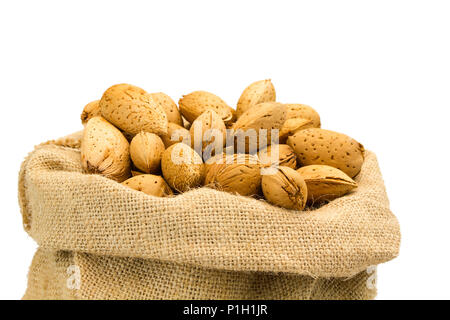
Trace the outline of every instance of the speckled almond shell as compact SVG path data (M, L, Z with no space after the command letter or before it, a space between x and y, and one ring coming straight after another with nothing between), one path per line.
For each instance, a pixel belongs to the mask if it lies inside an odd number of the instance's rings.
M287 114L287 119L298 118L302 118L312 120L312 126L318 128L322 127L321 126L320 114L316 113L318 112L308 105L302 104L286 104Z
M163 176L171 188L180 192L185 192L200 185L204 178L204 165L200 156L189 146L183 143L176 143L165 150L161 160L161 167Z
M258 152L258 156L262 166L266 167L271 166L286 166L296 170L296 155L290 146L283 144L278 144L276 145L272 145ZM277 152L275 148L278 148L278 155L276 154Z
M330 201L344 195L358 186L355 181L342 171L333 167L325 165L310 165L298 169L297 171L301 174L308 188L308 202L315 204Z
M131 188L135 190L140 191L152 196L163 197L173 195L173 193L171 189L164 179L160 176L149 174L141 174L128 179L122 183L122 184Z
M83 169L89 173L100 174L111 179L121 182L130 177L130 168L129 143L120 131L102 117L93 117L87 122L81 143L81 161Z
M87 104L84 108L80 117L83 125L84 125L92 118L96 116L101 116L101 113L99 103L100 100L96 100Z
M235 110L228 105L219 97L209 92L203 91L195 91L191 93L183 96L179 101L179 105L180 111L187 121L191 123L199 116L205 111L210 109L216 112L222 119L226 124L233 122L235 119Z
M241 95L237 104L236 115L238 119L244 112L245 112L254 105L259 104L265 102L272 102L276 101L276 94L275 89L270 79L257 81L251 84L245 89Z
M159 135L167 133L167 127L168 123L167 116L163 108L144 90L138 87L128 84L118 84L107 89L104 93L100 101L100 105L101 113L104 118L123 131L133 136L142 131L153 133Z
M316 128L312 128L298 131L292 136L288 138L287 143L294 151L297 156L297 161L299 165L303 166L315 164L328 165L339 169L352 178L356 176L360 171L364 160L364 148L359 142L346 135L332 131Z
M259 195L261 183L260 164L257 156L246 154L232 154L234 155L222 156L218 156L213 159L209 159L205 180L204 182L206 186L227 192L236 193L245 196ZM215 162L214 160L220 160Z
M262 180L262 190L266 200L275 205L289 209L303 210L306 204L308 195L307 187L304 180L300 174L292 168L280 166L275 174L267 175L263 175Z
M313 125L313 121L308 119L300 118L290 118L292 119L287 119L284 123L280 131L279 142L282 143L286 143L288 137L292 135L296 132L300 130L306 129L314 127Z
M271 129L276 129L281 130L286 118L286 109L283 104L275 102L266 102L254 106L241 115L232 128L237 131L241 130L244 132L251 129L255 130L258 136L257 146L249 146L248 139L246 139L246 148L247 152L251 152L259 147L259 130L264 129L268 130L267 144L270 145L271 139Z
M190 146L191 145L190 132L185 128L174 123L169 122L168 126L168 130L167 134L161 135L161 138L166 148L170 147L170 146L179 142L183 142ZM171 138L173 137L174 139Z
M156 173L160 171L160 164L163 151L164 152L165 148L164 144L160 137L152 133L146 132L140 132L133 138L130 144L130 156L132 161L136 168L145 173Z
M216 112L212 110L207 110L199 116L192 124L190 131L191 139L191 143L195 150L200 149L204 152L206 148L213 148L214 151L216 147L222 149L226 141L226 127L224 122L220 116ZM217 130L222 136L222 139L216 141L213 130ZM200 141L196 141L195 137L197 137Z
M176 104L171 97L164 93L160 92L156 93L151 93L149 94L152 99L160 106L163 108L167 116L168 122L170 123L174 123L181 126L183 125L183 121L180 113Z

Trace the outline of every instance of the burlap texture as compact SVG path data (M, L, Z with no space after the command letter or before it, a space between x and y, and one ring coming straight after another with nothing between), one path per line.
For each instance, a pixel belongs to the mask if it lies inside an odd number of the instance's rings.
M198 189L170 198L157 198L132 190L102 176L83 174L80 164L79 134L38 146L23 162L19 179L19 197L25 229L40 246L30 269L28 289L24 297L28 299L54 298L83 299L367 299L375 297L375 291L366 285L369 277L366 268L390 260L398 255L400 236L398 222L389 209L389 205L375 155L368 152L361 172L356 179L359 185L358 189L350 194L312 211L296 212L272 206L262 201L204 188ZM81 285L78 289L67 289L67 268L74 264L80 269Z

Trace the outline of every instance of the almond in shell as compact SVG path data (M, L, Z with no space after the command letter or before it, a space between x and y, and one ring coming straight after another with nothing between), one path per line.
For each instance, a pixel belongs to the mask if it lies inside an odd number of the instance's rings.
M262 166L266 167L271 166L284 166L289 167L296 170L296 155L292 149L292 148L285 144L274 144L276 145L271 145L264 149L258 152L258 156Z
M220 155L210 159L211 162L208 163L204 185L227 192L236 193L245 196L251 196L259 193L261 184L260 164L257 156L246 154L234 154L230 155Z
M174 123L181 126L183 125L183 121L180 113L176 104L171 98L171 97L164 93L160 92L156 93L151 93L149 94L152 99L161 107L162 107L166 114L169 123Z
M292 119L287 119L284 123L280 131L279 142L282 143L286 143L288 137L292 135L296 132L300 130L311 128L313 127L313 121L308 119L300 118L290 118Z
M288 167L280 166L276 172L276 173L268 175L263 175L262 180L262 189L265 199L269 202L275 205L289 209L303 210L306 204L308 195L307 187L305 182L301 175L295 170Z
M227 155L226 153L220 153L222 154L217 154L211 157L204 162L205 174L205 178L207 174L207 173L212 166L217 163L224 163L223 160ZM234 154L232 154L228 155L231 156Z
M318 128L321 126L321 122L320 117L316 110L311 107L311 106L303 104L286 104L287 114L287 119L297 118L301 118L311 120L312 122L312 127L314 127Z
M330 201L346 194L357 187L356 182L346 174L337 168L325 165L309 165L298 169L297 172L299 172L305 181L308 189L308 202L315 204Z
M364 147L357 141L346 135L332 131L318 128L311 128L298 131L293 135L288 138L287 143L294 151L297 156L297 162L302 166L312 165L313 164L328 165L339 169L352 178L353 178L360 172L364 159Z
M152 133L146 132L140 132L133 138L130 144L130 153L131 159L136 168L145 173L154 173L159 172L162 153L164 152L165 148L164 144L160 137Z
M163 197L172 195L173 193L171 189L161 176L154 175L150 174L141 174L128 179L122 183L122 184L131 188L135 190L140 191L152 196Z
M173 123L168 122L168 130L167 134L161 135L161 138L165 146L165 148L167 148L176 143L181 142L182 142L190 146L191 144L191 139L189 130L185 128L174 123Z
M102 116L107 120L127 134L133 136L142 131L153 133L159 135L167 133L167 129L168 123L167 116L163 108L144 90L138 87L128 84L118 84L107 89L104 93L100 101L100 107Z
M80 117L83 125L84 125L92 118L96 116L101 116L100 108L99 103L100 100L96 100L87 104L84 108Z
M204 165L201 157L189 146L183 143L176 143L165 150L162 156L161 165L163 176L171 188L180 192L185 192L200 185L204 178Z
M89 173L100 174L111 179L121 182L127 179L130 175L130 168L129 145L128 141L120 131L102 117L93 117L87 123L83 135L81 143L81 161L83 169Z
M207 110L212 110L216 112L222 119L226 124L233 122L235 118L235 110L228 105L219 97L209 92L203 91L196 91L183 96L179 101L179 105L180 111L189 123L193 123L195 119Z
M275 89L270 79L266 80L257 81L251 84L245 89L241 95L237 104L236 115L238 119L244 112L245 112L253 106L265 102L273 102L276 100L276 96Z
M286 119L286 109L283 104L274 102L266 102L254 106L242 114L233 126L237 143L238 153L242 146L245 142L245 151L251 153L256 151L263 146L265 147L271 144L274 138L279 139L279 133ZM273 130L277 130L278 133L276 137L273 136Z
M224 122L220 116L213 110L207 110L199 116L192 124L191 129L190 127L191 142L197 152L202 153L205 153L207 159L216 152L214 151L219 149L221 153L226 140L226 127Z

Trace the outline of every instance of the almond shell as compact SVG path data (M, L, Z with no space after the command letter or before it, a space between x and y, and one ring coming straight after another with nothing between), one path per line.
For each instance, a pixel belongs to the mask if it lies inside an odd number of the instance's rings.
M337 168L325 165L311 165L302 167L297 170L302 176L308 188L308 202L315 204L330 201L346 194L357 187L356 182L346 174Z
M298 131L287 139L287 144L293 149L297 156L297 161L300 166L305 166L315 164L328 165L339 169L352 178L353 178L360 172L364 159L364 147L358 142L347 135L328 130L317 128L312 128Z
M119 130L102 117L93 117L87 123L83 135L81 143L81 161L83 169L89 173L100 174L111 179L121 182L127 179L130 175L130 167L129 144L127 140Z
M144 90L138 87L128 84L118 84L107 89L104 93L100 101L100 107L102 116L107 120L127 134L133 136L142 131L153 133L159 135L167 133L168 120L164 109Z
M245 112L253 106L260 103L267 102L272 102L276 100L276 96L275 89L270 79L257 81L251 84L245 89L241 95L237 104L236 113L237 119Z

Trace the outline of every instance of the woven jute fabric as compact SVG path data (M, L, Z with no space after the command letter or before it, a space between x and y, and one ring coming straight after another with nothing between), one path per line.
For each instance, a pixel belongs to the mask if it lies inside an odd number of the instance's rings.
M24 299L287 299L372 299L376 293L368 267L391 260L399 254L400 234L398 222L389 209L389 205L375 155L368 151L361 172L357 177L358 188L353 192L314 210L299 212L275 207L263 201L206 188L200 188L169 198L158 198L133 190L102 176L83 173L80 163L80 133L40 145L24 160L19 177L19 198L25 230L40 246L30 269L28 287ZM74 275L79 276L79 286L68 285Z

